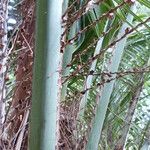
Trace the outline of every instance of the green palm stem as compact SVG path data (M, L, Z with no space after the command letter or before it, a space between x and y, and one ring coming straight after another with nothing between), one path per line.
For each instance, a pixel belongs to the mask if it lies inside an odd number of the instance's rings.
M101 96L101 97L97 106L95 118L94 118L91 131L89 135L89 138L86 149L89 150L94 149L92 150L97 150L98 148L100 138L105 117L106 113L110 98L111 94L113 90L113 85L114 87L115 80L114 80L110 82L105 84L102 91ZM121 59L124 49L126 43L127 37L124 37L120 42L116 43L113 54L111 63L109 67L110 68L110 72L117 72ZM129 27L128 23L124 22L118 34L117 39L120 39L121 36L125 34L126 29ZM127 22L132 23L133 19L133 16L130 14L129 13L126 19ZM131 11L135 12L135 5L132 5L131 7ZM112 77L115 78L115 75Z
M55 0L50 1L46 0L37 0L36 3L37 10L36 15L37 16L36 21L36 43L34 63L33 82L32 97L31 120L30 125L30 129L29 150L55 150L56 144L57 144L58 134L57 121L59 118L57 117L58 113L57 109L60 97L61 77L60 78L61 70L62 55L60 52L61 25L62 7L62 0L59 1Z
M83 115L85 111L86 106L88 101L89 93L89 89L83 96L81 100L79 108L79 112L78 119L79 117L79 116L83 116ZM94 56L95 56L101 52L99 51L101 51L104 38L105 37L100 37L99 41L98 41L95 49ZM86 80L85 82L84 89L84 90L88 89L92 87L93 75L89 75ZM95 71L97 62L97 60L94 60L91 65L90 70L91 71ZM105 32L108 24L108 19L107 21L104 28L104 32Z
M66 67L68 63L69 64L71 61L73 52L74 52L76 48L74 44L70 44L72 45L67 45L66 50L65 48L63 57L62 70L62 75L64 76L68 76L70 71L70 67ZM67 90L68 81L67 83L66 81L63 85L61 95L61 100L64 101L66 96ZM76 21L71 28L69 35L70 40L75 35L76 31L75 28L76 30Z
M70 67L66 67L71 61L73 53L80 47L83 41L84 37L82 34L83 37L82 37L80 42L78 43L74 41L73 42L72 44L69 44L65 47L67 48L64 48L63 60L62 67L62 75L64 76L68 76L70 72ZM83 22L83 18L81 17L82 18L74 22L70 29L68 36L68 39L72 39L80 29L81 28L80 23L82 20ZM68 82L65 82L62 87L61 98L62 101L64 101L66 96L67 90ZM66 0L65 4L64 2L65 10L67 10L67 8L68 0ZM80 0L80 6L83 2L83 0ZM66 21L67 19L67 13L66 15ZM64 36L64 42L65 40L66 36L65 38ZM63 31L65 30L64 28Z

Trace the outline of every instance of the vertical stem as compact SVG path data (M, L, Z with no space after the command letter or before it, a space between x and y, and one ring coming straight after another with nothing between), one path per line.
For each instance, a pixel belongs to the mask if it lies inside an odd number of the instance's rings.
M84 114L85 108L87 104L87 100L89 95L89 91L87 91L83 96L80 103L79 110L79 114L77 115L82 116ZM98 41L95 49L94 56L95 56L100 53L101 50L104 37L100 37L99 41ZM85 90L91 87L92 86L93 76L94 75L89 75L86 80L85 82L84 89ZM97 60L94 60L91 65L90 67L90 71L95 71L97 62ZM104 32L106 32L107 24L108 26L108 21L107 21L104 28Z
M61 25L62 7L62 0L58 1L56 0L48 1L50 0L37 0L36 4L37 10L36 34L36 43L35 56L34 65L33 82L32 101L31 120L30 127L31 131L30 136L30 150L55 150L56 143L58 138L57 137L56 130L58 130L57 125L57 119L58 111L57 109L60 97L61 78L60 77L61 71L62 55L60 52Z
M114 80L110 82L105 84L102 90L101 97L98 104L96 110L96 114L93 123L90 135L89 134L89 139L86 150L90 150L92 149L96 150L98 149L99 141L100 139L103 126L109 102L115 81L116 80ZM121 59L124 49L126 43L127 37L123 39L120 42L116 43L114 50L114 54L113 54L111 63L109 67L110 68L110 72L117 72ZM118 34L117 39L120 39L120 36L121 38L123 34L124 36L125 30L130 26L125 22L124 22ZM127 22L132 23L133 19L133 16L130 14L128 14L127 19L126 17ZM133 12L135 8L135 5L134 5L130 7ZM115 78L115 75L112 77Z
M0 43L0 135L2 132L2 127L5 117L5 92L6 94L5 83L6 68L7 58L7 39L8 41L7 36L7 22L8 12L7 10L8 2L3 0L0 0L0 8L1 14L0 31L1 36Z
M68 76L70 71L70 67L66 67L71 61L73 53L74 53L75 50L79 48L83 41L80 39L81 40L80 43L76 44L75 40L73 44L69 44L65 47L63 49L64 53L63 56L62 71L62 75L64 76ZM64 41L66 42L66 34L68 34L68 39L70 39L74 37L77 31L78 32L80 30L81 26L79 25L81 21L82 21L84 20L80 19L74 22L70 28L69 32L64 35L63 40ZM61 98L63 100L65 100L66 95L67 91L68 82L66 82L63 84ZM63 8L64 13L67 9L68 5L68 0L64 0L63 7ZM80 6L83 2L83 0L80 0L79 4ZM65 17L66 21L68 18L68 14L66 14ZM65 26L67 27L63 28L63 32L69 27Z

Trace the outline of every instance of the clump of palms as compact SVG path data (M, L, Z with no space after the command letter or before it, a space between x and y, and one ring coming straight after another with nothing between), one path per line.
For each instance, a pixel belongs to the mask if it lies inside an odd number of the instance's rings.
M1 142L3 149L13 148L14 149L27 149L28 144L32 150L43 148L43 150L52 149L85 149L89 150L94 149L112 149L116 150L127 149L141 149L148 147L149 131L149 112L148 108L149 88L149 73L150 69L149 65L149 19L148 13L150 6L150 2L146 0L140 0L136 1L128 0L111 0L107 1L99 0L78 0L64 0L62 4L55 0L49 2L40 0L36 2L26 0L18 4L18 9L21 13L22 21L9 40L11 41L7 48L13 50L9 54L7 74L12 79L5 80L5 84L8 88L5 99L6 108L5 119L3 126ZM36 30L35 27L35 4L37 8L36 19ZM29 123L29 114L31 108L31 120ZM36 38L35 47L34 46L34 34ZM34 58L34 72L32 68L33 62ZM31 94L32 96L32 108L31 105ZM29 125L31 130L29 135Z

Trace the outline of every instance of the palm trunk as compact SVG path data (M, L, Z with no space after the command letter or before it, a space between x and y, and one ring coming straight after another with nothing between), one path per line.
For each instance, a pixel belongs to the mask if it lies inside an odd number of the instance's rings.
M105 84L102 90L102 92L100 100L98 104L95 117L93 123L91 132L89 136L89 139L86 150L96 149L94 150L98 149L98 146L102 130L102 129L104 122L105 117L111 94L113 90L113 85L114 87L115 80L114 80L110 82ZM109 67L111 69L108 71L113 72L117 72L121 59L126 42L127 38L125 38L123 39L115 45L114 52L113 54L111 63ZM117 39L120 39L124 34L126 30L129 26L127 23L124 23L121 28L118 34ZM133 19L133 17L130 13L127 17L127 21L130 23L132 23ZM132 7L131 5L131 10L133 11L135 7L134 4ZM112 77L115 78L115 76Z
M81 100L79 110L79 115L77 116L83 116L87 103L87 100L89 95L89 91L87 91L83 96ZM95 49L94 56L95 56L100 53L101 50L104 37L100 37L99 41L98 41ZM88 89L92 87L93 75L89 75L86 80L84 88L84 90ZM95 71L97 62L97 60L94 60L91 65L90 70L91 71ZM106 32L107 24L108 23L107 21L105 27L104 32Z
M5 118L5 103L6 93L5 80L7 69L6 70L7 57L8 59L7 52L8 52L7 47L8 40L7 37L7 27L8 11L8 2L3 0L1 0L0 3L1 7L0 9L1 13L0 30L0 135L2 134L3 130L3 125ZM1 147L2 145L1 140L3 140L1 135L0 142Z
M36 2L37 10L37 24L36 22L37 27L36 40L35 59L34 64L33 83L32 100L31 121L30 126L31 130L30 137L30 150L49 150L47 149L55 150L57 141L59 137L58 132L57 123L58 125L58 112L59 114L58 106L60 98L61 77L60 79L61 71L62 55L60 52L61 25L62 7L62 0L58 2L57 0L50 1L46 0L39 0Z

